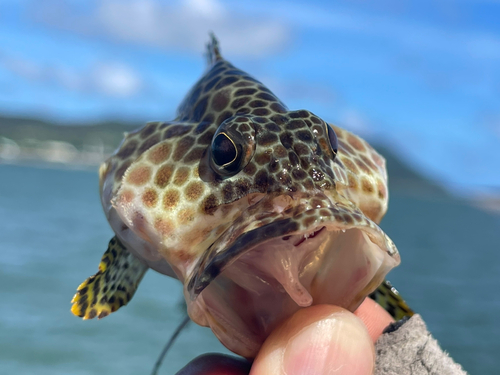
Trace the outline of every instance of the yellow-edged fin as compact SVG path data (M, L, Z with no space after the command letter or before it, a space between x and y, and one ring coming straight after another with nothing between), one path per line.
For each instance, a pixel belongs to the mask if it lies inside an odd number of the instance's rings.
M397 321L405 317L410 317L414 315L414 311L409 307L400 295L398 291L392 285L389 281L385 280L380 285L374 292L368 296L373 299L380 305Z
M77 291L72 300L73 305L70 311L75 315L84 319L102 318L117 310L122 306L127 304L133 296L139 283L143 277L148 268L125 248L115 236L110 241L107 249L103 256L99 265L99 270L95 275L91 276L78 287Z

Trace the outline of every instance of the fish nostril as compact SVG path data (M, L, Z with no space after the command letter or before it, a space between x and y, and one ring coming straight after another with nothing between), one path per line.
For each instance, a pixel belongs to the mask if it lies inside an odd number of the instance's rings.
M282 237L282 240L286 241L290 239L292 237L290 235Z

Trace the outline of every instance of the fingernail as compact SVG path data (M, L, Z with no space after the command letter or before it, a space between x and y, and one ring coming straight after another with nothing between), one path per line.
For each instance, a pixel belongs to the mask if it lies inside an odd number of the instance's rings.
M374 357L373 345L366 329L361 322L354 315L344 312L338 312L327 317L306 327L288 341L284 355L284 367L286 375L308 375L335 374L364 375L373 373Z

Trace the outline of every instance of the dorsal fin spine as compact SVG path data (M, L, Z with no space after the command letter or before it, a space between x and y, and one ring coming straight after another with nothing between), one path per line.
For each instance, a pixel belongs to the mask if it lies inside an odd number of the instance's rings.
M208 44L207 45L207 62L209 67L215 65L218 61L222 61L224 59L223 58L220 52L219 42L217 38L213 32L210 32L210 40Z

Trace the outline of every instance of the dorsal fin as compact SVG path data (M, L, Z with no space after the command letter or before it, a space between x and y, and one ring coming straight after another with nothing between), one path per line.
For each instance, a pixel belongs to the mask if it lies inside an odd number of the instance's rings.
M207 62L209 67L215 65L218 61L222 61L223 59L222 55L221 55L219 46L219 42L217 38L213 32L210 32L210 40L208 44L207 45Z

